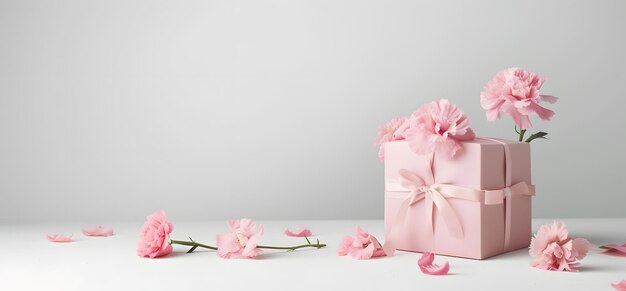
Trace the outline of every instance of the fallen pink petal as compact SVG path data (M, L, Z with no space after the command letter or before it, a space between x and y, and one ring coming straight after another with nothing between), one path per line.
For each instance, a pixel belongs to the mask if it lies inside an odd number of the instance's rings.
M430 275L447 275L449 271L449 264L447 261L442 265L433 264L435 258L434 254L426 251L418 261L418 265L422 273Z
M72 242L73 240L71 236L66 236L62 234L48 234L47 237L48 241L53 242L57 242L61 243Z
M622 280L621 282L615 284L611 284L612 287L616 290L622 291L626 291L626 280Z
M292 237L308 237L312 236L310 229L300 226L296 226L293 231L289 229L286 229L284 233L285 233L285 235Z
M621 245L613 244L609 244L601 246L600 245L600 249L602 249L605 251L602 253L606 254L620 256L626 256L626 244Z
M89 236L94 236L105 237L112 236L113 234L113 228L109 227L97 226L91 226L93 227L88 227L83 229L82 231L84 235Z

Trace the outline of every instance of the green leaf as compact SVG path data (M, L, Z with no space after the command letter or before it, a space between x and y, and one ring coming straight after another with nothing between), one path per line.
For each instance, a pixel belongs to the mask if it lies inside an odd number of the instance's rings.
M544 136L546 136L549 134L545 132L537 132L528 137L525 141L525 142L529 143L533 140L538 138L543 139L548 139Z
M187 253L192 253L197 247L198 246L194 246L188 250Z

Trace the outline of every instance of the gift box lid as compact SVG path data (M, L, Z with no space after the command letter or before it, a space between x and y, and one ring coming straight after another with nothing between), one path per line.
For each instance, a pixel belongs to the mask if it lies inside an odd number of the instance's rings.
M511 165L510 172L512 184L524 181L531 185L530 145L528 143L497 139L477 138L471 141L461 142L463 148L451 159L435 155L433 161L433 170L435 182L449 184L483 190L503 189L506 185L505 156L505 144L509 148ZM394 141L385 143L385 191L403 191L403 187L399 185L399 169L405 169L409 170L424 178L428 164L427 156L415 154L409 147L407 141Z

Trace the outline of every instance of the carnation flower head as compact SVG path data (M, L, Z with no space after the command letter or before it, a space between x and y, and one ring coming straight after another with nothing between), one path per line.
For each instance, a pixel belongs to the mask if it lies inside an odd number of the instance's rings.
M410 118L409 127L405 134L410 147L415 153L423 155L433 153L442 155L446 158L451 159L462 147L460 142L474 139L475 135L473 131L469 126L469 121L463 112L447 100L442 99L421 106Z
M231 232L217 235L217 255L220 257L229 259L246 258L252 258L261 254L263 250L257 248L257 244L264 231L262 224L257 228L255 222L249 219L241 219L239 220L229 220L227 223Z
M580 238L573 239L569 237L568 231L562 223L555 222L551 224L542 225L539 229L537 233L531 240L529 252L534 259L531 266L541 269L559 271L577 271L580 265L579 261L585 257L589 249L590 245L586 239Z
M541 101L551 103L555 103L558 98L550 95L540 95L539 92L544 82L543 78L535 73L518 68L510 68L498 72L495 77L486 84L480 95L481 99L480 102L482 107L487 110L486 114L488 121L494 121L500 117L501 113L509 114L520 129L528 129L533 127L529 117L530 115L535 114L542 120L549 120L554 114L554 112L539 105Z
M379 151L378 155L381 160L384 160L384 143L392 141L403 140L406 138L405 131L408 127L408 119L405 117L396 117L382 125L378 129L378 135L375 142L375 145L379 146Z
M373 258L376 257L385 256L382 246L376 238L360 228L361 227L357 225L355 228L355 237L348 236L347 235L341 243L339 248L337 252L339 256L344 256L350 254L352 258L360 260Z
M168 220L164 211L160 210L148 216L147 215L147 220L140 231L140 237L137 250L137 254L141 257L154 258L161 257L169 254L173 251L169 241L169 234L172 232L173 228L172 224Z

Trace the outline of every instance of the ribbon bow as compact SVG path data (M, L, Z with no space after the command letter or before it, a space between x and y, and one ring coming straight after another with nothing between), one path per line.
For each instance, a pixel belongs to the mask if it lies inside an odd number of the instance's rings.
M454 210L447 200L448 197L464 198L466 197L456 197L461 187L452 186L452 185L432 183L428 184L419 176L413 172L402 168L399 172L400 180L400 184L404 187L410 190L406 199L409 207L422 200L426 201L426 217L432 217L433 207L436 207L441 215L448 230L453 237L459 238L463 238L463 230L459 220ZM470 194L469 200L475 200L480 198L471 194L478 194L474 191L469 190ZM434 231L432 220L429 224L431 232Z
M421 200L425 200L425 216L430 233L434 235L433 216L433 210L436 207L444 222L450 234L454 237L459 238L463 238L463 229L456 213L448 201L448 199L453 198L479 202L483 201L482 198L483 191L448 184L438 183L434 183L433 173L432 169L433 155L428 156L428 164L426 174L424 179L415 173L402 168L399 172L401 186L407 189L409 192L404 201L400 206L396 219L383 247L386 254L391 255L394 253L396 248L395 243L401 235L402 226L405 222L407 213L409 208Z

